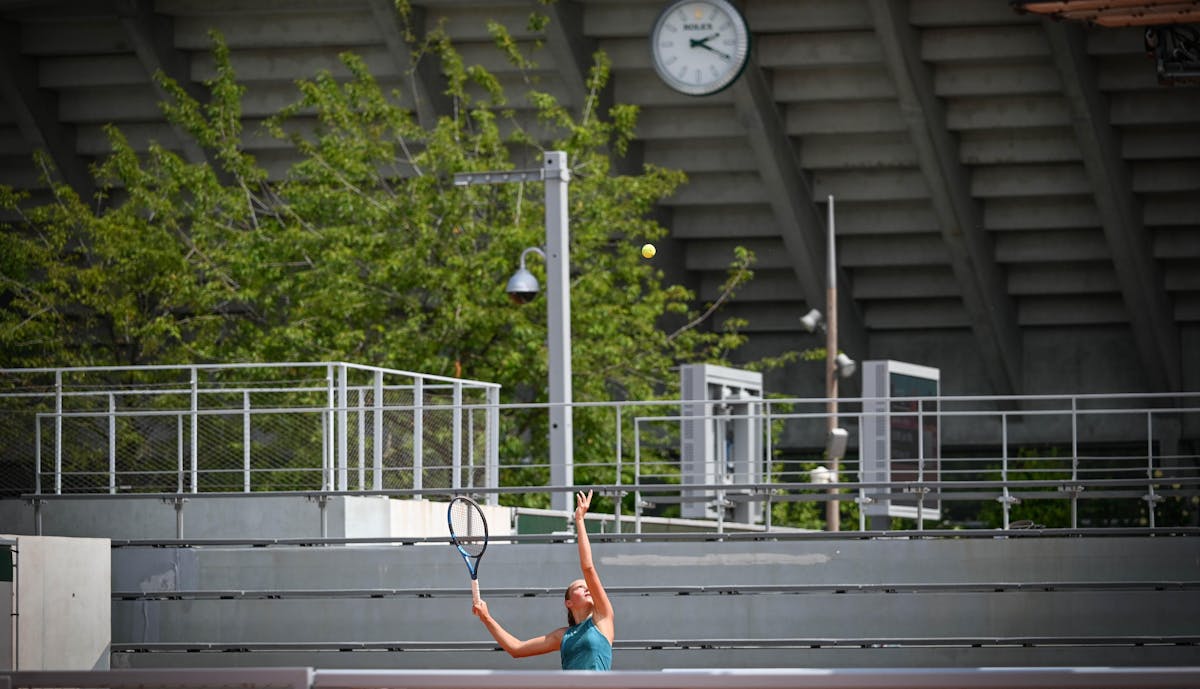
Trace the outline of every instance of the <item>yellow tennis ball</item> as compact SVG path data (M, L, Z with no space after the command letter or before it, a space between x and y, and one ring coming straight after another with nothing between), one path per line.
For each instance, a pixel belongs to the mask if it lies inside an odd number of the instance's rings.
M654 245L650 243L645 243L641 249L641 253L644 258L649 259L654 257L656 253L656 249Z

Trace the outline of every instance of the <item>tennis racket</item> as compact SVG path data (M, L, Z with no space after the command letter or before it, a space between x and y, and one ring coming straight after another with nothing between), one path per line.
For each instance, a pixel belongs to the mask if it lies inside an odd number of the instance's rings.
M470 575L473 600L477 604L480 599L477 577L479 562L488 544L488 529L486 519L479 505L468 497L456 497L450 502L448 510L448 523L452 543L463 557Z

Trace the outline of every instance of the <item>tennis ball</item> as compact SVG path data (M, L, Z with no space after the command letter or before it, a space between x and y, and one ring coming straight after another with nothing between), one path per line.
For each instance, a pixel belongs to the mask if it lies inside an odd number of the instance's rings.
M649 259L654 257L656 253L656 249L654 245L650 243L645 243L641 249L641 253L644 258Z

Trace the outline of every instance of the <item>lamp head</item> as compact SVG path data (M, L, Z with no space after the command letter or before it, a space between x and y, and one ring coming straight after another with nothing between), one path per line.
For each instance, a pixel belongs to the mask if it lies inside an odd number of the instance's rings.
M522 265L509 279L506 286L506 291L511 301L516 304L526 304L533 300L537 295L540 289L539 284L535 276Z
M810 333L815 332L823 322L823 317L820 311L814 308L800 318L800 321L806 331Z
M827 435L825 451L827 460L836 461L842 459L845 455L848 442L848 433L846 429L838 427L830 430ZM833 483L837 482L836 475L831 472L826 482Z
M856 373L857 367L857 363L844 353L839 353L835 359L835 364L839 375L843 378L848 378Z

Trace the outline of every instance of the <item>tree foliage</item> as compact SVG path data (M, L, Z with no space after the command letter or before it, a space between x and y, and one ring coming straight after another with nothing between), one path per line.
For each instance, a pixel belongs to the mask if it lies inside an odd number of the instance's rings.
M528 78L527 107L516 108L489 71L464 62L442 31L433 31L414 51L439 65L454 109L429 129L418 125L404 95L383 91L357 54L341 54L344 73L323 72L297 82L298 98L255 131L243 130L242 96L228 49L214 33L215 74L206 84L210 98L202 104L162 74L157 77L172 96L162 106L168 121L206 151L207 162L190 162L159 142L139 151L116 126L106 129L112 152L93 168L100 191L94 199L81 198L42 163L54 197L40 205L8 187L0 190L0 206L12 218L0 238L0 355L8 367L339 360L502 383L506 401L545 401L547 376L545 299L517 308L501 290L521 251L544 242L542 183L454 187L454 173L536 167L542 150L565 150L570 164L571 280L575 400L648 399L675 391L674 367L692 361L721 363L745 341L734 318L718 329L709 328L711 308L683 286L665 284L661 270L638 256L638 247L666 235L653 218L653 207L686 181L682 173L647 165L634 174L618 174L616 162L634 136L638 109L627 104L596 110L610 73L607 56L597 52L587 85L591 97L575 113ZM543 454L544 433L532 415L506 431L502 458ZM245 142L265 135L298 154L285 172L270 175ZM751 276L752 254L740 248L733 256L723 301ZM576 428L578 452L612 452L586 417ZM521 69L533 65L502 26L491 25L498 47ZM543 265L531 260L529 267L544 282Z

